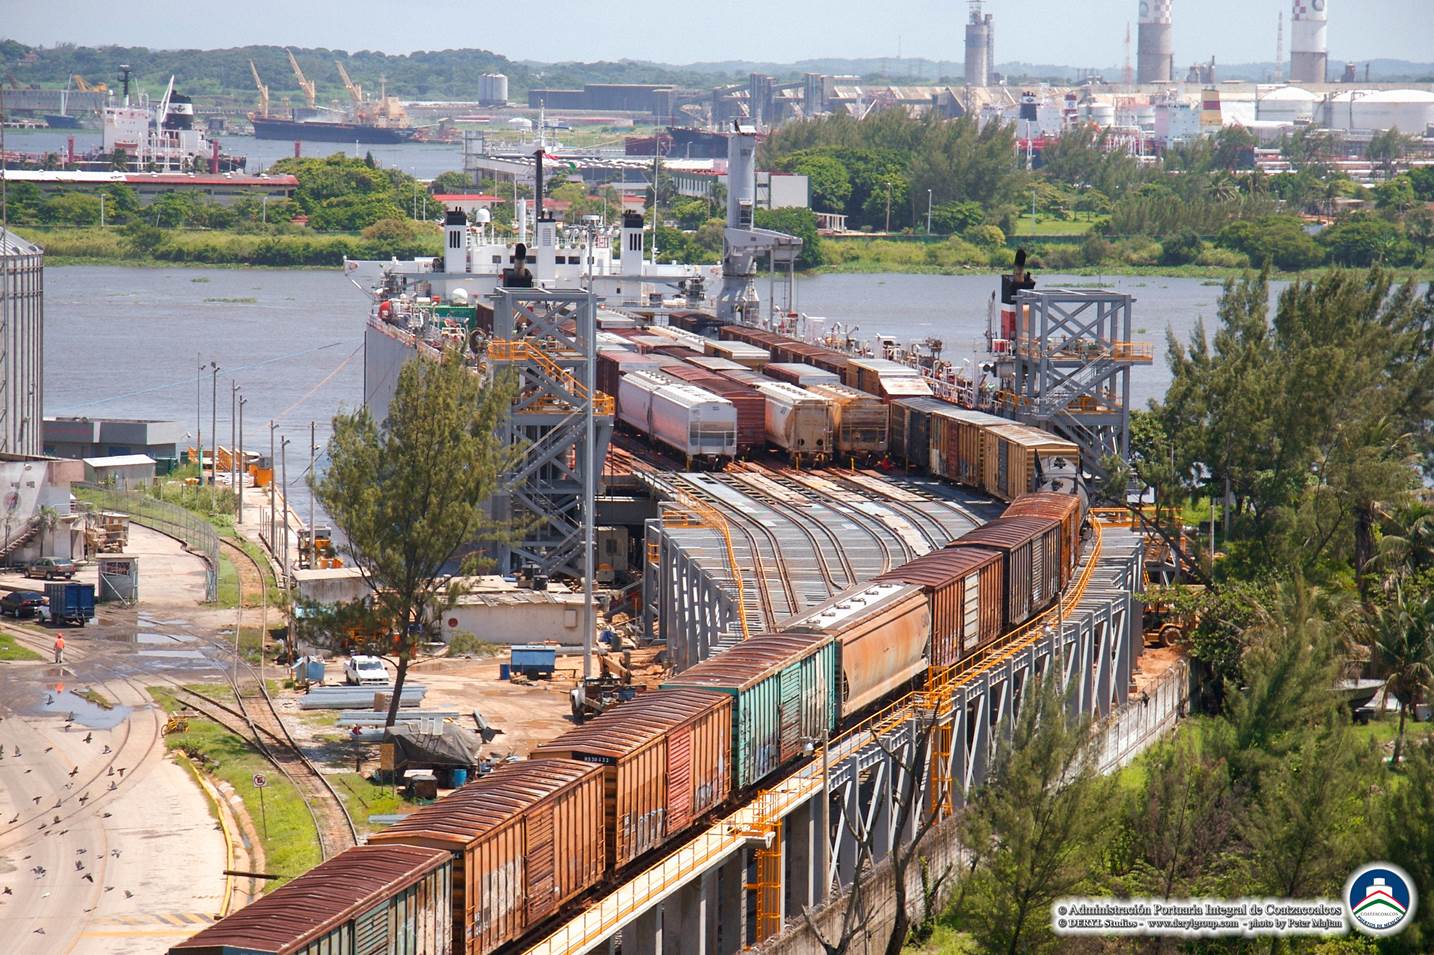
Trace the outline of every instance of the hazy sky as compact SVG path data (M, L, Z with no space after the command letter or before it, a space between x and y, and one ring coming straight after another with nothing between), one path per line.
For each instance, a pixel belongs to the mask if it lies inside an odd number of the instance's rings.
M206 48L270 44L401 53L425 49L481 47L518 59L551 60L646 59L677 63L706 60L755 59L783 62L818 56L894 57L898 54L959 61L967 3L957 0L905 0L890 4L860 0L633 0L610 2L559 0L537 3L482 3L471 0L215 0L124 3L113 0L0 0L0 35L33 44L138 45L166 48ZM986 10L995 16L996 59L1080 66L1118 65L1122 60L1125 24L1136 17L1137 0L986 0ZM1179 68L1214 54L1219 62L1268 61L1274 58L1277 13L1286 10L1286 51L1289 47L1287 0L1174 0L1176 61ZM1332 59L1434 59L1434 0L1330 0L1329 42Z

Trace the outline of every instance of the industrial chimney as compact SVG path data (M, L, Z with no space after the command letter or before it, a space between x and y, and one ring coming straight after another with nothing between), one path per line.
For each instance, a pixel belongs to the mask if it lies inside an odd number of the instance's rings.
M992 15L982 13L982 0L970 0L969 19L965 29L965 83L969 86L991 86L993 39Z
M1320 84L1327 81L1327 17L1326 0L1292 0L1290 83Z
M1173 81L1173 45L1172 0L1140 0L1137 41L1137 83L1142 84Z

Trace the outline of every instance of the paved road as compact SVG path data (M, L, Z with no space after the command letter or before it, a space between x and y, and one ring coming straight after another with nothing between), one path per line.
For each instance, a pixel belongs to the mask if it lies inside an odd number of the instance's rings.
M138 616L103 630L71 631L67 665L4 663L0 673L0 861L0 949L18 955L163 953L172 943L195 932L218 913L223 893L226 846L205 797L184 769L166 757L161 738L164 715L142 690L154 669L203 665L195 647L178 644L177 628ZM115 705L106 711L75 694L92 688ZM148 634L144 641L125 639L126 632Z

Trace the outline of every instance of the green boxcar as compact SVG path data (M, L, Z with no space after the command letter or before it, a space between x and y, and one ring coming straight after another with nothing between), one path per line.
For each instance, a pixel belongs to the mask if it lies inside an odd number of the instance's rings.
M753 637L673 677L663 684L663 688L691 687L725 692L733 696L733 790L750 788L788 761L800 756L807 741L817 742L835 730L837 717L836 670L838 658L836 644L822 634L766 634Z

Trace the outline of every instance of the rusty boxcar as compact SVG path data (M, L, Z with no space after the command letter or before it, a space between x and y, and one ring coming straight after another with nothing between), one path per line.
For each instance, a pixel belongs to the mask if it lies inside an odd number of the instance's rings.
M562 904L601 879L604 871L603 779L600 767L565 760L535 759L500 765L497 769L368 838L373 847L418 846L448 850L454 862L452 921L455 954L483 955L518 937L557 910Z
M532 756L577 760L602 766L604 783L608 866L615 870L666 841L726 799L730 789L731 697L698 689L642 694L534 749Z
M940 549L919 557L876 578L879 582L900 582L922 587L928 596L931 613L931 634L929 658L931 666L950 666L994 641L1000 635L1003 616L1003 569L1000 552L976 547Z

